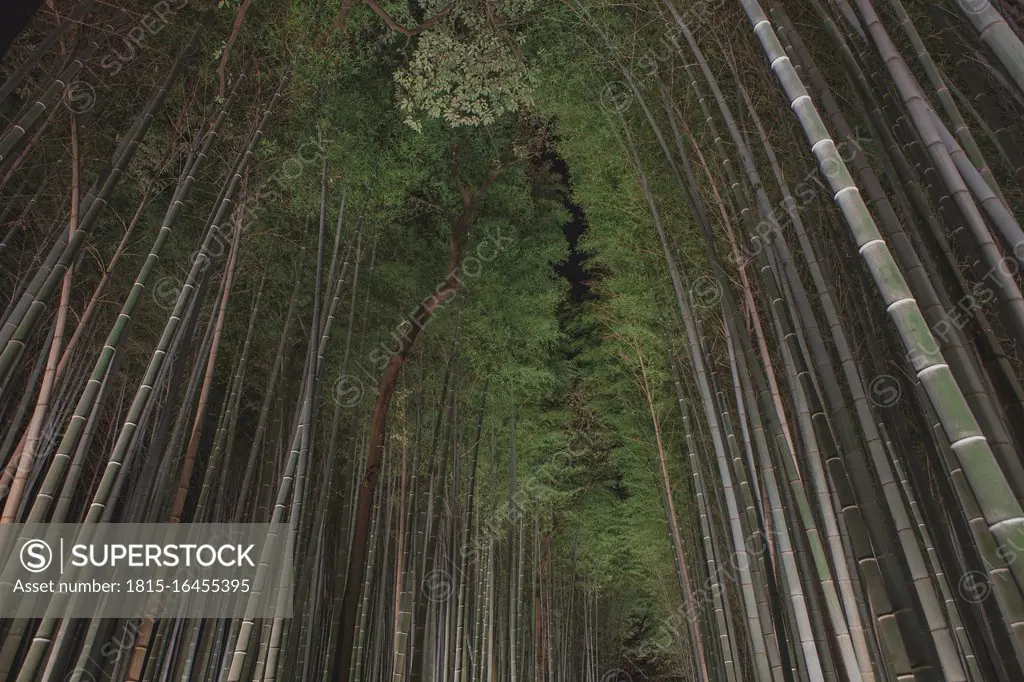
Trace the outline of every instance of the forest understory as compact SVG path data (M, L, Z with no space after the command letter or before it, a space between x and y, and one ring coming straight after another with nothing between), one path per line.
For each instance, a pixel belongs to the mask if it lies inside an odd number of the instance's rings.
M1024 672L1024 488L1024 0L7 0L0 8L0 590L0 681L631 682L1021 682ZM176 573L176 563L129 575L76 549L132 536L141 548L242 538L255 537L250 572L240 556L232 571Z

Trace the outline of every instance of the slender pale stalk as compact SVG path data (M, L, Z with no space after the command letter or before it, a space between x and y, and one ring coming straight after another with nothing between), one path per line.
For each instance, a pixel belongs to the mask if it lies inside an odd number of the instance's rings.
M1003 204L1007 203L992 172L950 92L950 88L940 69L932 57L901 0L887 0L913 48L915 55L938 99L943 112L953 127L953 132L966 151L973 166L977 168L986 183Z
M1004 608L1020 602L1020 585L1024 583L1024 566L1008 563L995 551L998 545L1024 546L1024 514L948 367L939 352L936 342L888 249L822 120L757 0L741 0L751 24L805 134L822 171L832 187L834 198L849 226L857 249L865 261L886 304L888 313L911 360L916 375L938 417L944 433L980 505L980 518L973 519L971 524L982 552L990 567L989 572L997 597ZM1019 646L1024 646L1024 611L1005 613Z
M1024 42L1014 33L998 10L988 0L959 0L956 4L964 16L971 24L988 47L992 50L1019 90L1024 95Z
M184 183L176 191L157 236L129 294L126 298L117 320L107 337L88 383L80 398L74 414L67 428L44 480L41 490L35 499L28 518L28 522L42 522L46 517L71 459L71 455L78 442L92 408L96 401L110 365L116 361L118 348L126 336L130 323L159 260L159 255L188 196L195 176L227 115L234 97L229 97L207 134L200 153L196 157Z
M197 405L196 412L181 471L179 482L172 505L169 517L171 524L180 522L190 484L192 471L202 435L214 373L234 279L244 216L244 210L234 218L236 223L224 281L217 319L206 363L206 371Z
M49 349L47 364L36 405L25 438L24 448L18 456L17 469L0 517L0 523L11 523L16 521L29 473L34 466L44 421L48 415L52 393L57 376L69 306L73 269L67 269L62 286L55 330ZM71 137L72 175L68 240L72 239L78 226L80 181L79 150L76 118L71 114Z
M729 525L732 534L733 548L740 560L741 592L753 649L757 678L761 682L768 682L776 678L768 655L766 634L762 624L756 602L754 580L751 570L751 562L746 548L737 499L732 483L732 477L728 470L725 442L720 429L718 411L713 399L711 387L696 330L683 285L667 242L658 211L648 191L644 191L660 238L681 314L684 320L694 369L702 395L702 402L711 432L728 509ZM638 171L642 188L647 189L647 180L639 161L634 158L634 164Z
M31 103L16 123L10 126L0 139L0 161L6 160L15 147L40 119L44 113L51 110L59 97L64 94L68 86L85 66L86 62L95 54L100 46L96 41L92 39L77 57L70 62L44 91L38 95L37 99Z
M0 102L5 101L16 89L24 79L63 35L73 26L80 22L95 3L95 0L85 0L76 5L72 11L52 30L46 36L18 68L11 72L0 88Z
M165 101L171 88L183 71L200 32L196 29L179 54L173 66L137 119L130 133L122 142L115 157L116 161L95 188L81 202L81 216L78 227L70 240L64 233L53 246L25 292L0 330L0 344L4 347L0 355L0 391L1 393L23 350L27 339L46 307L48 300L72 263L140 145L151 125L156 113Z

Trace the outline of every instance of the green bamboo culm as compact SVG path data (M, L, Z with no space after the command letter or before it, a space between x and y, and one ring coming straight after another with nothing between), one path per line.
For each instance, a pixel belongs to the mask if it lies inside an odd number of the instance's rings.
M131 128L131 132L121 143L115 156L117 160L97 184L96 191L88 194L81 204L82 217L74 234L69 237L64 229L29 287L0 331L0 392L0 396L7 387L6 383L25 347L28 337L44 312L48 302L74 260L138 149L156 114L165 101L170 89L182 73L197 41L200 32L197 27L181 50L173 66Z
M1024 567L1018 562L1007 562L999 547L1024 547L1024 513L951 372L938 349L937 343L875 223L834 142L763 10L757 0L740 0L771 67L784 91L823 173L831 186L834 199L849 227L858 250L868 267L899 335L917 378L937 415L941 426L979 504L981 518L968 518L988 570L988 575L1002 612L1019 653L1024 647L1024 611L1021 607L1021 587L1024 583Z
M996 56L1022 94L1024 94L1024 44L1012 30L1000 13L989 0L956 0L952 3L956 5L960 11L978 33L980 37Z

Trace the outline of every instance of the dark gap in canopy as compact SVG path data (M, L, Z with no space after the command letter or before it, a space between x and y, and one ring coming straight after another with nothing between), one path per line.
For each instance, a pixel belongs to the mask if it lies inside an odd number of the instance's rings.
M563 195L563 204L573 218L563 226L563 232L570 248L568 257L555 265L555 272L567 279L570 285L570 300L576 306L591 297L589 281L591 274L585 263L589 256L587 252L578 248L579 239L585 232L587 228L586 218L581 207L573 202L570 191L565 191ZM561 177L566 187L570 187L570 177L568 167L564 160L552 154L544 160L551 163L552 170Z

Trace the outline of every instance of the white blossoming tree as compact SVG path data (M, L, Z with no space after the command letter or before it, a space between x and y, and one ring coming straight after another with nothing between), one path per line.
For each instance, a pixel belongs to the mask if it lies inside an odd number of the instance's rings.
M399 87L401 109L407 114L406 123L419 131L425 118L443 119L450 127L488 125L530 103L530 74L519 48L521 39L513 30L518 20L532 9L536 0L470 0L445 5L442 0L424 0L422 4L425 16L443 16L443 19L418 36L409 64L394 74Z

